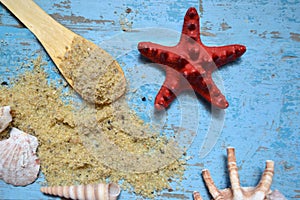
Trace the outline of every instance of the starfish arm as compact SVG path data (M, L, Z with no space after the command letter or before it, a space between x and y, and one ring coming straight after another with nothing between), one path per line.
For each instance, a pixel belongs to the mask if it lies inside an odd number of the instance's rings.
M198 42L201 42L200 37L200 31L199 16L197 12L196 8L192 7L188 9L184 18L183 28L182 29L182 33L180 41L185 41L190 38Z
M161 88L156 97L155 102L155 107L157 110L161 110L168 107L176 97L177 96L184 90L186 89L185 85L182 80L183 78L181 74L169 67L166 67L166 78Z
M138 49L142 55L146 57L152 61L157 63L172 66L177 66L182 58L181 58L180 54L176 53L178 52L176 48L178 47L174 46L176 47L169 47L161 45L155 43L147 42L140 42L138 45Z
M203 78L197 83L193 83L192 85L194 90L200 95L207 101L213 105L218 108L224 109L228 107L229 105L229 104L225 97L218 88L213 81L211 75L207 75L207 76Z
M176 97L176 96L170 89L163 85L157 95L155 101L155 108L158 110L162 110L168 107L171 103Z
M204 47L212 58L218 68L230 62L233 62L244 54L246 50L246 47L242 45L235 44L231 45L216 47Z

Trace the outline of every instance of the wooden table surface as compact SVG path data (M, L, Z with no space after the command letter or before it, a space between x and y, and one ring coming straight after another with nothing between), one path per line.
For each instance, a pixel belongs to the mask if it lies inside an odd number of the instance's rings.
M139 100L144 94L155 98L156 89L143 90L145 84L155 88L164 81L164 73L153 68L153 72L145 73L145 63L140 59L136 46L138 41L157 41L163 44L177 44L186 10L190 7L196 7L201 17L202 42L207 45L223 45L237 43L247 45L247 51L240 60L219 70L216 77L230 104L229 108L224 111L213 111L200 99L189 98L197 107L197 119L182 126L195 126L197 134L187 153L190 158L183 180L180 184L173 183L174 192L162 191L162 195L156 199L192 199L192 191L196 190L200 191L205 200L210 198L201 177L201 169L209 168L217 187L224 188L229 186L226 164L226 147L231 146L235 147L241 183L244 186L255 186L258 181L265 166L265 160L275 160L275 175L271 189L279 189L289 199L300 199L300 118L299 114L300 102L300 0L281 0L265 1L261 0L231 1L220 0L206 1L196 1L172 0L160 1L149 0L140 2L125 0L108 1L58 0L47 1L38 0L34 1L55 19L75 32L103 47L119 60L132 89L136 88L137 92L132 97L132 104L140 105L140 115L153 112L153 100L142 104ZM53 70L54 66L38 40L0 3L0 82L21 72L16 69L38 52L49 62L49 79L55 79L61 75ZM13 187L0 181L0 199L52 199L39 193L40 184L45 181L42 176L34 184L24 187ZM142 199L144 198L123 190L120 199ZM168 111L171 115L178 112L179 103L175 102ZM181 116L187 117L188 112Z

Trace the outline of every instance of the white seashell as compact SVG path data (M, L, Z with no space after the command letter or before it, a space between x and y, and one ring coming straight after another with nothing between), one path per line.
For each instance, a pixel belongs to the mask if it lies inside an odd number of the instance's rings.
M272 183L272 179L274 174L274 162L270 160L266 160L266 166L260 181L256 187L241 187L240 184L237 165L236 163L235 150L232 146L227 148L228 161L227 165L228 165L229 176L231 184L231 188L227 188L222 190L220 190L216 187L212 178L208 170L206 169L202 171L202 175L205 183L208 189L214 200L285 200L282 194L274 191L272 196L270 188ZM201 200L202 199L199 192L194 192L193 195L195 200L197 199Z
M104 184L106 183L99 183L101 184L90 185L92 184L87 185L65 186L43 187L39 190L44 193L47 194L75 200L116 200L118 197L120 193L120 186L114 183Z
M5 107L0 107L0 132L4 131L8 126L11 121L12 121L12 117L10 113L10 106L3 106Z
M267 194L267 199L270 200L288 200L284 197L285 196L278 191L279 190L275 190L272 192L268 195Z
M0 178L4 180L7 183L12 184L18 186L24 186L29 184L36 180L39 170L40 166L38 157L36 155L36 151L38 144L37 138L31 135L25 133L16 128L12 128L9 139L4 140L0 141Z

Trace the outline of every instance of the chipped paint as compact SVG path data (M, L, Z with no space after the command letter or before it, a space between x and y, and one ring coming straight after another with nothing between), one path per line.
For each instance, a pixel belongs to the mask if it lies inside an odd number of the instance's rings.
M229 26L226 22L223 22L220 24L222 31L225 31L232 28L233 27Z
M299 28L299 21L296 17L299 9L299 1L252 1L248 0L241 3L235 1L229 2L224 0L210 1L195 0L189 1L184 0L172 1L143 1L139 2L102 0L98 1L66 0L56 0L50 1L34 0L65 25L100 44L105 39L117 35L121 32L132 36L132 32L122 32L120 28L119 20L122 13L133 15L138 12L134 19L127 18L136 28L164 27L180 33L182 26L182 18L187 8L191 6L198 7L201 14L201 34L208 43L215 45L230 43L236 41L246 44L249 50L234 66L225 68L220 71L221 76L225 84L225 93L232 97L229 100L232 106L226 113L226 121L220 137L215 147L203 160L198 157L199 147L204 138L210 120L213 116L209 112L210 108L206 106L201 107L199 126L197 138L187 154L191 159L187 167L186 176L181 185L172 187L173 191L164 191L163 193L185 194L186 199L192 199L191 194L192 189L197 189L209 199L199 172L205 167L213 168L214 178L218 185L225 187L229 185L224 181L226 166L220 166L220 161L224 160L223 148L229 145L237 146L242 166L249 166L248 170L244 167L240 172L241 176L254 173L246 171L253 170L257 179L244 179L243 184L254 185L259 178L261 171L255 167L267 158L275 159L276 174L273 187L282 191L289 199L300 198L300 182L297 176L300 172L299 159L299 122L300 89L298 65L300 61L299 43L300 39ZM0 5L0 83L9 84L9 78L19 71L15 69L37 52L41 53L46 60L50 60L34 37ZM20 199L27 194L40 199L51 199L50 197L40 196L38 183L25 188L12 188L0 182L0 199ZM124 52L119 49L121 53L116 55L126 71L132 70L132 66L142 69L148 67L137 55L137 49ZM50 63L47 68L51 78L56 81L60 76L58 72L53 72L54 66ZM131 193L123 192L120 199L143 199ZM221 26L221 22L226 22L232 28L224 31ZM118 45L107 45L108 49L112 51L118 49ZM138 89L136 94L143 92L148 96L152 96L151 92ZM150 108L153 101L147 100L143 104ZM171 42L161 32L156 34L166 38L165 42ZM25 42L31 45L26 47L19 42ZM133 9L130 13L125 12L127 8ZM175 199L175 197L166 197L160 199ZM146 37L132 40L147 40ZM155 87L147 84L147 87L152 89ZM43 178L38 181L43 182Z
M291 32L290 35L290 37L293 41L300 42L300 34L299 33L295 33Z
M102 20L88 19L82 16L77 16L73 14L71 15L62 15L58 13L55 13L50 15L55 19L59 21L70 21L71 24L75 24L84 23L88 24L92 23L101 24L108 23L115 24L115 21L113 20Z

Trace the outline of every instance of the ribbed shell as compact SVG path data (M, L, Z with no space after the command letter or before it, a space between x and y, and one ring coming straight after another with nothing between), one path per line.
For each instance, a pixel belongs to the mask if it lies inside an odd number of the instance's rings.
M0 178L4 180L7 183L18 186L24 186L29 184L36 180L40 167L38 158L36 155L36 151L38 144L37 138L31 135L25 133L16 128L12 128L9 139L4 140L0 141Z
M0 132L4 131L8 126L11 121L12 121L12 117L10 113L10 106L3 106L5 107L0 107Z
M73 199L74 200L116 200L118 197L120 193L120 188L117 184L113 183L106 184L102 183L98 184L92 185L91 184L87 185L65 186L43 187L40 189L43 193L56 196Z

